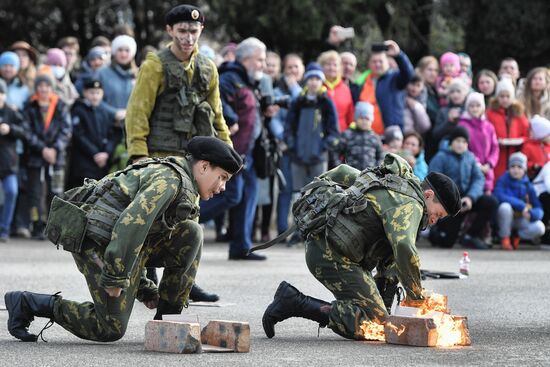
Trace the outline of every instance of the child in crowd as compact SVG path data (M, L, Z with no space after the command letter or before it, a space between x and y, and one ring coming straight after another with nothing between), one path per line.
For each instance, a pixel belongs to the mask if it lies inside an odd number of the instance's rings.
M24 109L24 117L29 126L27 131L28 139L25 148L25 161L28 173L28 185L31 208L32 232L33 237L37 239L45 239L43 232L45 225L45 212L42 206L44 200L48 207L54 195L61 195L64 191L64 176L66 149L71 136L71 121L65 105L54 91L54 80L48 75L41 74L35 80L35 93ZM45 182L47 187L47 199L43 199L43 186Z
M470 81L469 85L471 85L471 81L473 77L472 68L472 63L471 59L469 55L463 52L459 52L458 54L459 58L461 74L467 76Z
M309 63L304 76L305 87L300 96L291 103L287 117L284 135L285 142L291 155L291 167L293 186L293 191L297 192L317 176L326 171L327 165L328 151L337 147L339 138L337 113L334 104L329 98L323 85L325 77L320 65L316 63Z
M440 59L440 75L437 80L437 91L440 98L439 102L441 107L445 107L450 103L448 98L451 92L449 88L454 79L459 78L468 86L472 84L467 82L469 79L467 75L461 71L460 60L457 54L450 52L445 52Z
M415 163L413 169L413 173L422 181L427 176L428 172L428 166L425 160L424 151L424 142L422 136L417 132L413 131L405 134L403 142L403 150L408 152L414 157Z
M18 182L17 175L19 163L18 155L16 151L16 143L17 139L24 139L25 133L23 122L18 114L6 104L7 84L0 78L0 178L4 195L3 209L0 213L0 242L8 242L9 235L18 193Z
M496 97L491 100L490 105L486 113L487 119L494 125L499 145L499 158L496 166L494 170L496 180L507 170L508 158L511 154L520 150L523 143L529 139L529 122L525 116L523 107L521 103L515 99L515 89L511 79L507 78L503 78L497 83L496 92Z
M497 219L502 247L505 250L509 250L518 249L521 238L529 240L534 240L539 238L545 233L545 226L541 220L543 216L543 211L533 186L526 175L527 167L527 158L522 152L516 152L510 156L508 162L509 168L508 172L498 179L494 192L500 203L498 210ZM511 233L515 228L518 232L518 236L514 236L510 239Z
M483 193L484 177L472 152L468 151L469 134L467 129L462 126L456 126L449 135L450 146L439 151L430 162L429 171L442 173L448 176L456 183L460 190L462 199L462 208L459 214L439 222L430 229L429 239L433 245L448 248L452 247L458 238L465 215L471 212L476 214L475 220L470 220L471 224L459 241L463 246L478 249L488 249L488 245L482 239L484 229L495 214L498 203L495 197Z
M347 164L360 170L380 164L383 155L382 144L379 137L371 128L374 117L374 107L369 102L358 102L355 107L355 120L343 133L340 141L339 150L344 157Z
M421 98L424 87L424 83L420 75L415 74L407 86L407 94L404 115L404 125L403 130L405 134L414 131L416 131L421 134L426 133L431 127L431 123L425 107L421 102Z
M534 179L542 168L550 159L550 121L542 116L536 115L530 120L531 130L531 139L524 144L521 151L526 155L528 164L528 169L527 173L529 178Z
M445 139L456 126L464 110L464 106L466 98L470 89L461 79L457 78L452 81L449 87L449 102L448 106L441 108L438 113L435 125L432 131L432 135L434 139L434 143L441 148L440 142Z
M384 132L384 143L383 148L385 153L391 153L398 154L402 150L403 142L403 134L399 126L393 125L386 128Z
M494 186L494 168L498 162L499 152L499 147L494 127L485 117L485 106L484 97L481 93L473 92L468 95L465 105L466 110L460 119L459 125L464 126L469 132L470 139L468 147L477 159L478 165L485 177L484 191L490 193Z
M76 101L72 108L71 112L73 129L71 158L68 183L68 188L74 188L82 185L85 178L100 179L109 173L109 159L112 155L117 142L114 138L114 126L115 114L113 110L109 109L102 103L103 91L102 84L98 80L92 79L85 82L83 86L83 92L84 98Z

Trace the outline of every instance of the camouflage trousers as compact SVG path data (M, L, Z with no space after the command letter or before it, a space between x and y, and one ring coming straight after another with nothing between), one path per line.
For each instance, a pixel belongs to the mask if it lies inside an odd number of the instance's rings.
M103 261L103 250L98 246L89 242L85 244L85 248L81 254L72 254L79 270L85 277L93 301L80 303L59 298L54 303L54 321L73 334L84 339L105 342L118 340L124 335L136 296L145 289L139 289L154 284L144 278L145 266L154 267L165 267L158 291L161 299L181 310L185 306L199 265L203 241L203 231L199 224L189 219L178 224L172 232L148 236L145 243L136 259L136 263L130 275L130 284L118 298L110 297L99 284L101 269L99 263Z
M324 238L310 236L306 242L306 262L310 272L335 296L336 300L332 302L328 327L338 334L346 338L359 340L364 339L360 327L363 321L375 320L380 321L384 320L388 314L371 273L359 264L340 254L329 245Z

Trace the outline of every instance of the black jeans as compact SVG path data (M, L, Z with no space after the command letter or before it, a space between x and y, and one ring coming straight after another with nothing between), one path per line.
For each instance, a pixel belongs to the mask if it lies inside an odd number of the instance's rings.
M474 203L470 212L464 213L460 213L454 217L448 217L438 222L430 229L429 240L434 246L438 246L448 248L452 247L458 238L465 215L471 212L476 214L476 217L466 234L475 237L479 237L487 224L492 220L496 213L498 206L498 201L493 195L483 195Z

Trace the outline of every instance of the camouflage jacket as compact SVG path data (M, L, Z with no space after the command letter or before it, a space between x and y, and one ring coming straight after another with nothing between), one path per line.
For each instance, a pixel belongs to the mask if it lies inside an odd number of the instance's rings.
M378 135L371 130L361 130L352 125L343 132L339 144L339 150L344 157L347 164L360 170L370 167L377 166L381 161L383 157L382 144Z
M111 238L104 251L104 265L99 283L103 287L115 287L126 288L129 284L129 276L142 248L147 242L147 236L156 233L173 230L176 224L187 219L195 220L198 215L198 188L192 174L192 168L188 160L184 157L170 157L169 160L181 167L184 174L180 174L173 168L168 165L155 162L136 169L128 169L122 172L111 174L94 184L97 186L109 181L113 182L117 189L127 196L129 203L115 222L112 231ZM140 162L138 166L144 164Z
M421 293L420 262L416 247L416 240L418 232L426 224L426 216L425 205L421 205L418 199L384 188L377 188L367 191L368 204L366 209L358 213L338 214L344 216L349 216L349 220L356 223L357 233L353 234L355 238L342 245L337 250L354 261L360 262L362 266L370 271L376 268L378 272L377 276L400 282L411 299L422 299ZM336 168L325 173L322 177L329 177L334 181L347 187L351 186L361 172L347 165L341 165ZM409 177L418 192L420 190L419 181L413 175L411 168L407 165L398 168L405 171L400 176Z

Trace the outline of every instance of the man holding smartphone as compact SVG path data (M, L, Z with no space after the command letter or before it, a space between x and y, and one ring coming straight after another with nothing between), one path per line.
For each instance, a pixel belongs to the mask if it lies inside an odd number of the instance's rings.
M396 125L403 129L403 117L406 92L406 87L414 73L414 69L409 59L396 42L392 40L388 40L380 44L373 44L371 48L371 54L369 58L369 64L370 74L366 77L365 81L361 86L361 91L359 96L359 100L371 103L374 107L374 119L372 129L379 134L383 134L385 128L389 126ZM398 69L390 69L388 57L393 57L398 66Z

